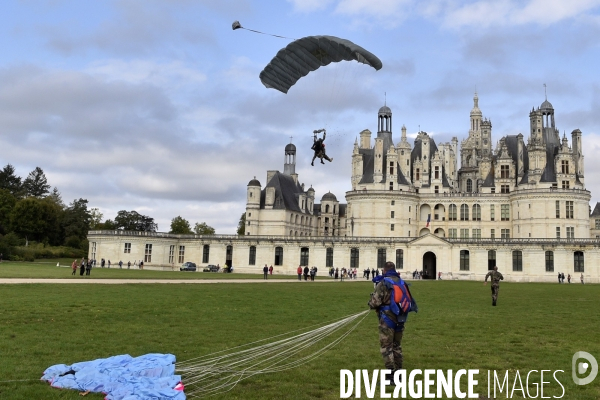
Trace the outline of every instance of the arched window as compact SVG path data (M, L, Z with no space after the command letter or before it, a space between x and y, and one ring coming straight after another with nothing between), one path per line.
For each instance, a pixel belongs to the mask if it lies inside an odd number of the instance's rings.
M545 254L545 262L546 272L554 272L554 260L553 251L546 251Z
M202 262L204 263L208 263L209 261L210 246L208 245L204 245L203 248L203 255Z
M300 250L300 265L303 266L308 266L309 262L309 248L307 247L302 247Z
M274 263L276 266L280 266L283 265L283 248L281 247L276 247L275 250L275 258Z
M516 250L512 252L513 264L513 271L522 271L522 251L518 250Z
M329 205L328 203L325 207L325 213L329 213Z
M298 215L296 215L295 218L295 224L298 224Z
M357 248L353 248L351 249L350 260L350 267L353 268L358 268L359 266L359 249Z
M293 212L290 216L290 223L293 223L294 221L294 216Z
M472 220L477 221L481 221L481 208L479 204L475 204L472 208Z
M399 269L403 269L403 250L401 249L397 249L396 252L396 268Z
M574 251L574 272L578 272L582 273L585 272L584 269L584 253L580 251L576 251L575 253Z
M461 250L460 253L460 270L463 271L468 271L469 269L469 251L467 250Z
M449 207L449 213L448 217L449 221L456 221L457 219L457 206L453 204L452 203Z
M463 221L468 221L469 219L469 209L468 205L464 204L461 205L460 214L460 220Z
M473 188L472 187L472 181L471 179L467 179L466 184L467 188L466 189L467 192L471 193Z
M250 246L249 251L249 265L255 265L256 259L256 247L254 246Z

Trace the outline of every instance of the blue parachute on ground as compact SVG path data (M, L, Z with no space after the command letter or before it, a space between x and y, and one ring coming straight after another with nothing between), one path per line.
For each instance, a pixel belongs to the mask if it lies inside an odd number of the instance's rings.
M50 383L52 387L102 393L106 395L105 400L156 400L160 399L169 400L186 400L180 375L175 375L175 356L171 354L147 354L137 357L132 357L128 355L120 355L102 359L77 363L70 365L60 364L52 366L45 370L41 379Z

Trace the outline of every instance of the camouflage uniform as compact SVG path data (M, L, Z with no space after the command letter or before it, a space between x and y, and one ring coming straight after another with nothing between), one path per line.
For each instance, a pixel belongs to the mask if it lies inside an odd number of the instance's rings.
M395 314L388 310L383 312L378 309L382 306L389 305L391 300L392 291L386 287L383 281L377 284L368 304L370 308L377 310L379 321L379 327L380 349L386 369L397 370L402 368L403 359L401 343L404 327L404 322L398 322ZM388 326L381 314L383 314L396 325L395 329ZM400 281L395 277L390 278L395 281Z
M493 305L495 306L497 301L499 289L499 285L500 281L504 279L502 274L496 270L491 270L493 271L489 271L485 278L485 282L487 282L488 278L491 278L491 288Z

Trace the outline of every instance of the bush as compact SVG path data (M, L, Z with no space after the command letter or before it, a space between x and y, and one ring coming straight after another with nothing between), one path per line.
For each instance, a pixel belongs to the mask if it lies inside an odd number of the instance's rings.
M76 248L80 248L81 244L81 240L76 236L69 236L65 241L65 245L68 247Z

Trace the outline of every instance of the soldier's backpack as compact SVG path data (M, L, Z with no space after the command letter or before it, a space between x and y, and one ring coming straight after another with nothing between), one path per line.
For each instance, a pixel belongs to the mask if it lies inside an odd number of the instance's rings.
M398 320L405 320L409 312L417 312L418 308L407 284L401 279L397 281L392 280L391 278L385 277L383 281L387 288L391 290L392 294L389 308L395 315L399 317Z

